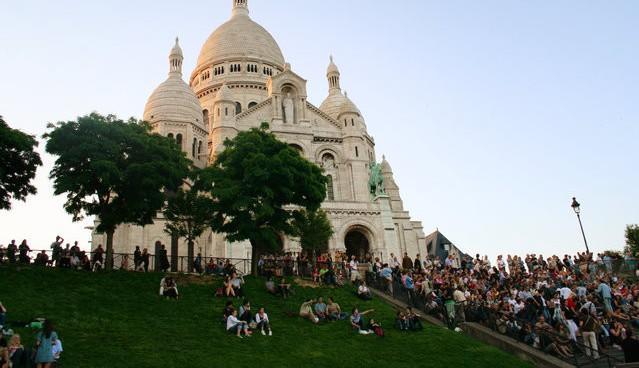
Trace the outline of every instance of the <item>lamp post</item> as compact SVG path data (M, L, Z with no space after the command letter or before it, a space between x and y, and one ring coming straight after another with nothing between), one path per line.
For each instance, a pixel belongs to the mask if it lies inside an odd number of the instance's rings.
M575 197L573 197L571 206L575 213L576 213L579 223L581 231L584 241L586 248L587 253L590 253L589 250L583 227L580 216L580 205L577 201Z

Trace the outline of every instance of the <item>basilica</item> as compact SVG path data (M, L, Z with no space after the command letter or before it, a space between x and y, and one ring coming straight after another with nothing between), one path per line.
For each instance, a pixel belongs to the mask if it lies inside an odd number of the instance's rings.
M381 164L376 161L375 140L368 133L364 115L340 87L340 71L331 56L326 73L328 94L319 106L307 100L306 81L291 68L271 34L249 16L248 0L233 0L231 18L212 32L204 44L187 84L183 78L182 65L184 56L177 39L170 52L168 78L158 86L148 99L143 116L152 126L155 132L174 139L196 166L205 168L224 149L223 142L240 132L267 123L274 134L295 149L304 157L322 167L328 179L326 200L322 206L333 226L334 233L328 244L330 253L341 252L362 257L367 254L385 259L392 253L399 255L406 252L413 258L417 253L434 255L439 244L428 244L421 222L413 220L405 209L389 162L382 156ZM114 253L131 253L136 245L157 254L160 244L166 244L169 254L184 256L189 252L201 253L205 257L250 258L251 247L248 242L230 243L223 235L207 231L189 251L184 239L172 239L164 230L164 222L160 213L153 224L145 226L121 225L114 234ZM297 254L302 250L297 239L281 236L283 251ZM104 234L92 233L92 246L107 242Z

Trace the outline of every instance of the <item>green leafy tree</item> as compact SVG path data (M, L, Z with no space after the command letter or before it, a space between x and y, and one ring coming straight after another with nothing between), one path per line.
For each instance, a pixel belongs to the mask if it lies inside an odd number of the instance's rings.
M627 225L625 232L626 242L626 249L631 252L633 256L639 256L639 225L635 224L633 225Z
M173 195L169 196L167 204L163 211L165 217L167 221L165 225L165 231L169 234L178 238L184 238L188 244L188 265L190 271L193 267L194 247L194 241L209 227L209 223L213 206L213 202L211 198L200 194L195 190L191 188L188 191L181 188ZM171 252L177 254L176 250Z
M39 155L34 149L39 145L35 138L16 129L11 129L0 115L0 209L11 210L11 199L24 201L29 194L36 194L37 190L31 183L36 174L37 167L43 164Z
M293 235L297 232L292 222L302 208L313 211L319 208L326 195L326 180L319 167L301 157L297 151L285 143L280 141L272 134L266 131L267 127L264 123L261 128L240 132L234 139L225 141L225 149L217 158L213 165L200 172L199 186L206 189L214 200L214 208L210 225L214 231L225 234L229 241L238 241L249 240L252 247L252 268L254 274L257 270L257 261L260 254L277 251L280 247L279 235Z
M165 201L165 190L177 190L188 172L190 162L172 140L150 132L149 125L132 118L125 122L112 115L103 116L95 112L76 120L47 125L50 130L44 136L47 140L46 151L58 157L50 174L56 195L66 194L65 210L72 215L74 221L79 221L86 215L98 216L99 223L96 230L107 234L107 269L112 268L113 236L116 227L123 223L150 225Z
M303 210L299 211L294 221L294 225L296 229L296 235L299 236L302 249L311 252L313 265L315 265L316 258L316 254L328 250L328 241L333 234L333 229L326 214L321 208L315 211L307 210Z

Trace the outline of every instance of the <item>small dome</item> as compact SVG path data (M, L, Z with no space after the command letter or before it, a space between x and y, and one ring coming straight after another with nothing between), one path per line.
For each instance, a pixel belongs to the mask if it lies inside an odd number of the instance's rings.
M280 48L275 40L269 32L251 19L248 15L248 8L245 12L234 12L232 18L217 28L209 37L202 47L198 60L196 70L216 64L227 59L250 58L254 58L281 68L286 63Z
M327 69L327 76L331 74L339 74L339 70L335 63L334 63L332 55L330 57L330 61L329 65Z
M234 102L234 97L230 89L226 83L224 83L220 88L217 93L214 100L216 102L221 101L230 102Z
M167 80L158 86L148 99L144 111L144 120L150 122L161 121L170 121L194 123L203 126L203 118L201 106L195 94L187 84L176 74L171 74Z
M381 169L383 174L393 174L392 169L389 163L386 159L385 156L382 156Z
M171 51L170 56L176 56L183 57L183 53L181 48L179 44L179 40L176 36L176 41L174 46Z
M340 105L338 116L343 114L350 113L354 113L360 116L361 116L361 112L360 111L354 103L350 100L346 94L344 96L344 102Z
M340 112L340 107L346 100L345 96L338 90L335 90L335 92L330 93L326 99L322 103L319 108L322 111L327 114L334 119L338 119L337 118Z

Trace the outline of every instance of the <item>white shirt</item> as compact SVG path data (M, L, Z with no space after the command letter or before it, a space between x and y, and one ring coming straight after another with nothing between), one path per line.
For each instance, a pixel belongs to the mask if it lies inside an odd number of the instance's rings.
M52 353L55 359L58 359L61 352L62 353L63 351L62 344L60 339L58 338L55 343L52 347Z
M232 315L230 315L227 319L227 330L228 330L232 328L241 322L236 316Z
M357 271L358 269L358 262L355 260L351 260L350 263L350 269L354 271Z
M564 287L559 289L561 297L564 299L568 299L572 293L572 291L571 289L567 287Z
M267 313L266 312L262 315L259 314L259 313L255 315L255 322L257 323L261 323L259 322L264 321L268 322L269 321Z

